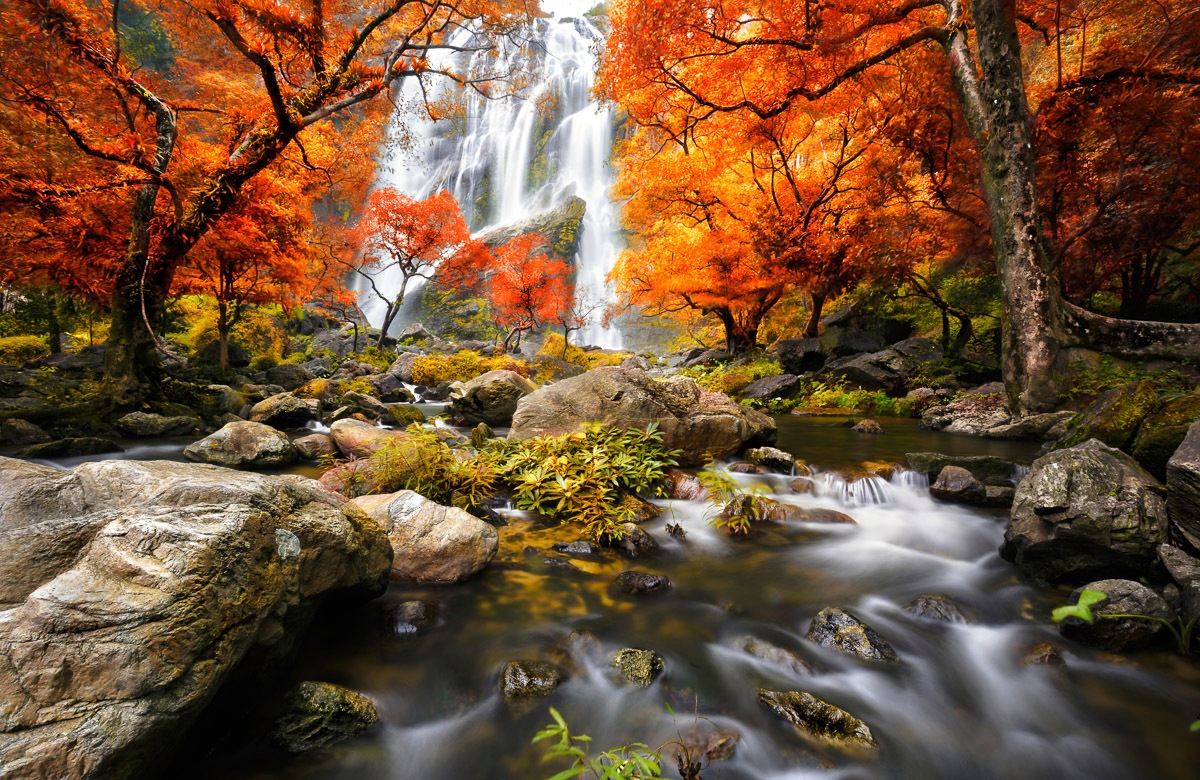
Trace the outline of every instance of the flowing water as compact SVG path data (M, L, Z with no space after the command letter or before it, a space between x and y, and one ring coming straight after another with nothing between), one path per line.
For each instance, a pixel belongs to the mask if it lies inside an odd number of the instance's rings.
M465 117L459 126L449 119L431 123L415 119L411 107L421 102L417 84L405 84L397 103L410 109L398 111L391 133L410 137L409 149L396 151L385 163L379 182L421 199L445 188L456 196L476 234L521 222L560 206L572 194L587 203L576 260L576 298L582 310L591 310L587 326L575 337L582 343L613 349L622 346L620 330L602 325L599 307L613 298L605 280L619 252L616 211L607 194L614 177L608 162L616 119L612 109L591 101L601 32L582 14L588 7L571 0L543 3L563 17L538 20L533 51L502 51L499 68L518 70L532 82L518 99L468 98ZM384 306L380 300L365 292L359 300L364 312L376 327L381 323ZM381 286L390 292L399 288L400 277L380 275Z
M741 735L732 758L712 763L701 775L708 780L798 780L802 778L1023 778L1072 779L1195 778L1200 738L1187 732L1200 707L1200 673L1165 649L1120 660L1059 640L1046 617L1066 591L1032 588L997 556L1004 515L932 501L921 479L902 471L869 493L847 493L844 479L818 472L816 495L793 494L787 477L734 475L737 480L794 504L846 511L858 525L776 524L752 540L734 540L708 524L706 504L661 500L664 517L645 526L662 546L659 556L630 562L611 553L573 558L577 572L548 562L552 542L574 539L571 532L515 512L501 532L500 556L478 578L452 587L393 585L381 600L324 617L314 629L291 678L328 680L365 692L378 704L382 725L367 734L310 755L291 758L253 741L190 768L195 777L236 779L299 778L306 780L533 780L549 777L566 765L541 762L544 749L529 742L556 708L599 749L640 741L654 746L720 727ZM809 691L865 720L881 745L875 757L848 757L806 743L755 700L758 688ZM545 659L575 629L596 635L602 652L575 658L570 678L548 698L524 707L507 704L497 693L498 672L509 659ZM803 637L815 613L827 606L843 606L868 622L894 646L902 662L891 667L864 663L815 646ZM618 680L606 660L621 647L651 648L665 658L665 673L645 690ZM844 444L820 437L836 430L810 421L784 437L790 451L814 464L844 460ZM611 594L608 583L627 567L665 574L675 585L666 595L638 599ZM949 595L974 621L968 624L946 624L909 616L901 606L926 592ZM414 598L437 603L438 624L420 635L397 629L392 609ZM811 674L757 659L737 647L746 635L792 650L815 669ZM1024 666L1021 659L1034 645L1050 641L1063 645L1066 667ZM905 429L902 435L929 451L945 443L945 437ZM1013 446L953 436L994 454L1014 456ZM682 541L665 532L665 523L679 523L687 532Z

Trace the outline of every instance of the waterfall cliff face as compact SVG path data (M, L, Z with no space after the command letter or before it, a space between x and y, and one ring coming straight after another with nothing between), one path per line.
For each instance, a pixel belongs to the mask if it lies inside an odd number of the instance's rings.
M417 122L411 112L398 111L392 132L409 134L409 145L386 161L378 185L393 187L419 199L445 188L456 196L470 225L477 234L526 220L559 206L573 194L587 202L575 263L577 299L584 309L593 309L589 322L572 340L611 349L621 347L621 332L600 323L600 307L612 298L605 280L619 252L615 209L608 196L613 176L609 163L615 119L612 111L591 100L599 47L604 35L585 17L538 20L532 50L501 53L501 70L510 70L530 82L519 98L489 99L473 94L468 99L465 117L457 121ZM364 295L361 306L375 325L384 310L380 302ZM399 97L400 106L420 101L417 84L407 84ZM379 279L386 289L391 280Z

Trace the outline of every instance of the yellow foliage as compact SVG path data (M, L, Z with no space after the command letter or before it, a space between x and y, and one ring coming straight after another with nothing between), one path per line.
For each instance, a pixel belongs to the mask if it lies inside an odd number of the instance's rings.
M596 351L586 351L575 345L568 346L564 358L564 350L565 338L559 333L549 333L538 353L563 359L568 363L580 366L587 370L603 366L619 365L632 354L624 352L613 354Z
M0 338L0 363L21 364L40 356L49 352L49 347L46 338L42 336L26 335Z
M454 355L428 355L417 358L412 365L412 376L414 384L432 385L445 381L467 381L490 371L502 369L513 371L527 377L530 369L523 361L517 361L507 356L484 357L475 352L463 350Z

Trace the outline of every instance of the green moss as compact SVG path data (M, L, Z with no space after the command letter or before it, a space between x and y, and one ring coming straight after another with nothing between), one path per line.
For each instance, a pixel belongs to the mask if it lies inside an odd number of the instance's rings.
M1189 428L1200 416L1200 395L1193 394L1172 397L1165 400L1146 418L1139 428L1129 451L1143 467L1160 480L1165 480L1167 462L1182 442Z
M1156 388L1151 380L1143 380L1136 383L1108 390L1094 403L1072 421L1066 434L1054 446L1054 450L1071 447L1093 438L1097 439L1114 448L1125 449L1131 444L1139 428L1157 402Z

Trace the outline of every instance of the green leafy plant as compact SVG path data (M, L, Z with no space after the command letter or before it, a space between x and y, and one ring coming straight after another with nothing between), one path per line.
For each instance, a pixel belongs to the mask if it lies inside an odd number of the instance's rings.
M716 511L708 519L709 525L725 530L731 536L743 536L749 534L754 523L761 522L767 518L767 510L761 496L744 489L727 473L712 469L710 460L697 476L701 484L705 488Z
M1052 611L1051 618L1056 623L1069 618L1076 618L1090 624L1094 623L1097 619L1138 619L1160 623L1166 627L1175 641L1178 652L1182 655L1189 654L1195 629L1200 616L1195 617L1186 623L1180 618L1169 620L1158 617L1134 613L1095 613L1091 607L1107 600L1109 595L1101 591L1086 589L1081 592L1076 604L1059 607Z
M634 428L621 430L593 423L580 432L561 436L537 437L522 441L492 440L482 452L496 454L500 477L511 489L514 502L518 508L537 512L551 519L580 524L586 534L597 540L618 540L624 536L623 525L633 519L636 509L621 499L626 495L663 495L667 467L675 465L678 451L666 450L661 433L653 423L644 431Z
M570 768L557 773L546 780L565 780L582 776L588 776L604 780L642 780L662 777L659 751L652 751L643 743L634 743L611 750L605 751L594 757L587 750L592 738L585 735L573 735L560 713L552 707L549 711L554 722L537 733L533 739L534 743L549 740L555 740L548 748L545 761L563 757L571 758L573 762Z

